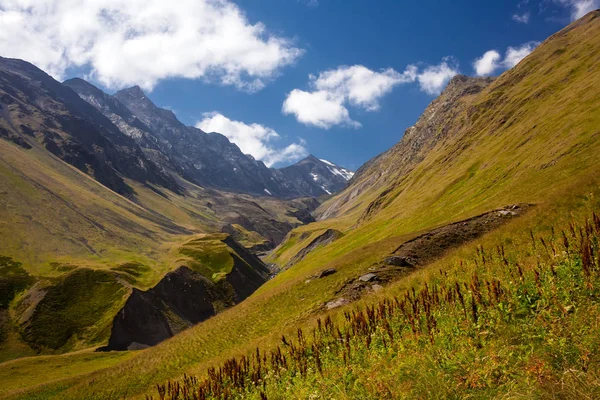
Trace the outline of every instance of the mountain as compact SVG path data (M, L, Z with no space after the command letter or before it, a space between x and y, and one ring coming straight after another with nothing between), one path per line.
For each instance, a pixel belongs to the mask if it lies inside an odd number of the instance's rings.
M321 264L331 260L324 255L334 247L355 249L369 242L408 235L514 204L538 204L551 202L577 179L586 180L596 167L598 142L597 135L598 83L600 79L594 66L599 62L597 33L600 28L598 12L593 12L547 39L515 67L496 78L475 78L459 75L453 78L443 92L427 108L415 124L407 129L394 147L366 163L356 173L347 188L326 201L313 213L319 222L293 230L270 260L284 266L316 237L329 229L337 230L345 235L333 243L316 250L304 260Z
M257 252L275 248L292 228L314 220L310 214L318 204L314 198L284 200L264 193L260 196L200 186L185 178L187 169L195 169L192 164L180 160L170 145L115 98L80 80L63 85L32 65L23 61L0 58L0 361L31 354L59 353L104 344L109 339L114 319L133 293L151 292L169 273L184 267L194 272L182 286L167 286L174 298L192 282L204 281L213 307L211 315L219 313L246 297L269 278L261 261L242 262L247 251L235 239ZM214 137L244 161L261 168L220 135L197 132L198 137ZM183 313L178 323L190 324L201 317ZM170 303L167 313L170 318L180 312ZM224 158L226 154L209 149L211 157ZM200 236L205 239L204 243L191 245ZM267 174L278 173L268 169L262 165ZM190 135L184 126L183 135ZM81 96L70 87L76 87Z
M319 159L312 155L292 165L279 170L285 177L287 181L291 182L294 187L301 188L302 191L312 196L317 197L325 195L331 195L340 191L347 186L349 180L353 177L354 173L342 167L336 165L326 160Z
M243 154L239 148L224 136L218 133L206 133L194 127L188 127L179 122L172 112L155 106L139 87L135 87L116 93L114 97L120 101L132 111L139 119L150 127L164 143L168 144L178 162L185 167L185 177L198 184L239 192L288 198L293 197L312 196L311 192L293 182L287 180L285 175L278 170L268 168L260 161L255 160L252 156Z
M56 156L93 177L101 183L118 193L133 196L133 189L124 182L123 178L129 178L147 184L153 184L177 191L178 188L173 178L163 172L152 162L146 158L135 141L125 135L102 114L70 90L31 64L18 60L0 58L0 135L27 149L33 146L42 146Z
M121 132L135 141L141 148L147 157L165 170L184 175L184 169L179 166L176 162L168 157L168 143L164 143L143 123L136 117L120 102L116 98L105 93L93 85L82 79L74 78L62 83L71 88L84 100L89 103L109 119Z
M397 179L406 175L422 162L437 144L445 140L453 133L452 128L454 123L461 114L467 112L467 104L462 100L479 93L493 82L493 78L479 78L456 75L449 83L445 90L429 105L416 123L405 131L400 142L387 151L370 160L357 171L352 183L345 191L321 206L315 214L320 220L338 216L355 205L362 194L381 193L380 197L371 202L363 217L373 213L384 201L385 196L390 194L388 188L393 187Z
M266 260L282 267L290 265L238 305L132 357L123 356L106 368L107 358L73 354L70 359L39 360L47 368L60 361L63 381L45 379L36 388L17 393L18 381L5 372L15 396L65 399L157 396L156 385L209 385L193 391L207 397L244 396L251 398L305 398L315 393L328 398L388 398L399 392L409 398L447 397L555 397L558 390L568 399L597 386L592 362L599 358L594 342L598 336L597 263L590 267L591 254L598 255L596 224L591 212L600 209L600 134L600 12L594 12L545 41L518 65L495 79L456 77L408 132L389 132L398 136L399 145L364 165L343 191L329 199L318 210L320 220L294 229ZM11 373L31 374L31 364L20 360L11 362ZM71 367L85 362L91 373L68 372ZM557 360L557 354L573 354ZM188 374L200 374L197 381Z
M310 157L290 167L281 169L271 169L249 155L243 154L239 148L220 133L206 133L194 127L185 126L178 120L173 112L156 106L138 86L117 92L114 96L110 96L82 79L71 79L63 83L77 92L80 96L108 118L125 134L137 142L147 156L166 171L170 171L196 184L236 192L288 198L314 196L316 197L341 190L350 176L345 169L331 165L329 169L318 159ZM312 176L318 173L322 182L316 182Z
M600 217L600 11L593 12L547 39L518 65L495 79L456 77L408 132L394 132L400 143L361 167L345 189L318 207L319 221L297 226L265 260L283 269L268 281L263 265L251 261L258 273L248 286L250 291L266 281L246 299L189 328L191 320L221 308L228 296L202 296L221 282L231 283L237 244L226 243L227 234L215 233L216 203L240 194L226 194L181 180L186 196L165 190L162 196L137 181L127 180L137 191L137 204L116 194L27 140L30 150L15 141L0 140L0 187L3 215L0 234L14 245L3 247L24 257L38 247L54 254L85 236L99 255L57 260L52 266L0 259L0 269L12 278L5 292L11 296L0 320L16 321L17 332L8 325L4 347L14 354L29 355L18 338L58 341L73 354L18 359L0 367L0 395L9 398L88 399L121 398L310 398L389 398L398 393L407 398L563 398L598 397L598 361L600 262ZM161 340L184 328L188 329L142 352L92 353L85 345L106 345L115 326L114 348L139 348L159 341L138 342L136 327ZM243 198L279 218L303 215L270 196L259 198ZM92 226L84 217L98 224L59 243L52 241L72 219ZM230 223L231 236L258 242L240 223ZM179 293L195 288L189 296L167 296L163 291ZM157 128L132 112L151 132Z

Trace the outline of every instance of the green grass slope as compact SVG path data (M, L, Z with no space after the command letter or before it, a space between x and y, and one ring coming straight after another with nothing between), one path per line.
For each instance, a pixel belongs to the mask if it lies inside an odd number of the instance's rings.
M392 177L384 187L367 188L334 218L302 227L289 234L292 240L275 252L274 260L283 265L325 229L336 229L345 235L307 255L304 259L265 284L246 301L150 349L137 352L128 359L108 368L95 367L97 361L73 354L72 362L80 362L95 372L57 379L43 377L43 371L51 366L52 358L40 360L34 371L25 359L11 362L12 372L39 376L37 387L21 389L9 379L1 397L28 399L91 399L156 397L156 384L183 377L183 373L206 375L206 368L222 365L227 358L272 350L281 343L281 334L295 338L300 325L308 337L317 319L329 316L343 329L344 313L357 309L356 303L326 312L324 307L346 283L378 263L406 240L433 228L513 203L536 203L533 210L476 241L455 249L439 260L362 301L368 305L380 296L402 295L412 287L421 299L424 284L441 291L442 285L472 283L486 295L475 302L482 324L479 328L471 316L474 290L465 287L466 311L456 301L429 308L442 335L433 335L434 347L424 347L431 342L425 309L420 308L418 333L407 327L400 312L389 323L395 335L416 337L383 346L384 333L377 327L377 335L354 335L349 344L354 369L344 376L345 367L332 361L339 353L324 354L323 360L332 365L321 379L316 362L305 372L267 383L268 398L318 398L311 388L328 386L323 393L338 398L389 397L386 388L418 398L430 396L535 397L545 391L535 380L548 376L549 387L568 379L579 379L585 385L595 385L594 368L598 352L590 343L597 331L596 275L585 273L581 241L588 229L582 221L600 208L599 154L600 128L600 12L592 13L548 40L514 69L504 74L478 94L463 96L452 117L447 119L441 140L433 141L426 155L401 176ZM507 304L508 309L491 308L486 283L498 279L507 294L496 302ZM505 246L509 268L499 254L489 258L496 246ZM312 278L327 267L338 271L322 280ZM560 230L566 230L571 248L561 247ZM583 233L569 233L571 219L578 221ZM511 354L500 350L506 342L515 347ZM551 354L565 354L565 358L552 364ZM373 352L367 348L364 337L372 337ZM480 278L475 285L470 277L477 268ZM562 307L570 318L557 320ZM252 391L247 395L260 398L260 391ZM519 333L513 343L508 333ZM461 359L446 359L456 352ZM380 318L367 327L384 323ZM533 372L517 372L518 366ZM545 280L536 287L536 278ZM518 264L524 274L521 282ZM594 256L599 252L594 242Z
M404 159L413 157L408 148L401 152L391 151L375 160L362 171L350 187L321 206L318 213L338 215L337 217L299 228L291 234L292 239L300 233L330 228L351 232L333 246L339 251L329 255L328 260L369 243L418 231L454 220L458 220L513 203L543 203L556 196L560 196L576 177L590 173L597 168L600 140L600 77L597 66L600 61L600 16L594 12L548 39L516 67L502 75L479 93L461 97L444 110L437 99L424 115L425 121L436 117L440 124L426 127L430 130L425 156L419 162L407 165ZM271 260L283 266L311 237L289 246L285 241ZM410 130L403 142L410 140ZM437 111L445 115L431 116Z
M595 321L600 317L600 217L593 213L587 220L553 228L558 235L531 236L529 245L518 248L500 243L494 248L479 247L470 257L436 272L431 270L424 283L406 291L394 286L384 295L346 311L343 317L318 319L315 327L299 328L295 335L283 337L279 346L257 348L254 352L228 360L202 379L188 378L160 385L152 399L185 400L204 398L283 399L330 398L352 399L495 398L538 398L591 399L600 397L600 347L597 340L600 327Z
M186 196L178 195L161 188L158 192L132 181L126 182L136 190L135 203L109 190L86 175L39 148L27 150L0 139L0 238L0 255L8 256L20 261L29 272L38 276L55 276L62 273L51 266L54 262L99 268L110 268L121 263L131 261L153 266L147 285L155 283L170 267L165 256L171 247L179 245L194 234L218 232L228 219L247 213L262 214L256 219L269 221L274 220L292 226L301 223L290 212L296 210L293 205L276 199L266 198L256 199L245 196L207 190L186 182L180 182L186 188ZM254 212L255 208L263 211Z

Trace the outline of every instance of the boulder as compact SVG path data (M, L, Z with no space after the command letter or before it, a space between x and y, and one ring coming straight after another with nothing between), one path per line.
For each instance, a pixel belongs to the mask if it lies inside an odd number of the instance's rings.
M372 273L368 273L360 277L359 280L362 282L369 282L377 280L377 275L376 275Z
M347 299L343 298L339 298L339 299L332 301L326 304L326 309L329 310L340 307L349 303L349 302Z
M317 274L316 277L320 279L331 275L337 272L335 268L330 268L326 269Z
M376 284L375 284L371 286L372 291L377 292L378 292L383 289L383 286Z
M386 265L403 267L414 267L415 264L413 260L408 257L398 256L392 256L385 259L385 263Z

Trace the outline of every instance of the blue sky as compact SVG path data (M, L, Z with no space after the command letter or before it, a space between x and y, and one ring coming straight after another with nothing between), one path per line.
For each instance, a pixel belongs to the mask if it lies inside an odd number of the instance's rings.
M70 8L48 13L47 8L37 10L24 0L21 6L0 0L0 22L6 29L0 30L0 55L27 59L60 79L83 75L108 92L136 84L142 86L157 105L172 109L182 122L209 130L218 128L244 150L274 166L285 166L308 152L354 170L400 140L405 129L410 127L454 73L497 75L524 56L540 42L586 11L598 7L598 0L465 1L461 0L416 2L379 0L240 0L215 4L205 0L186 0L176 3L163 0L122 1L122 8L115 8L119 1L85 0ZM190 36L186 26L196 29L198 23L205 32L219 31L218 35ZM26 29L17 30L20 15L37 28L29 34ZM476 71L472 63L488 52ZM39 0L32 4L53 3L59 0ZM170 17L171 3L180 8ZM285 101L287 113L281 112Z

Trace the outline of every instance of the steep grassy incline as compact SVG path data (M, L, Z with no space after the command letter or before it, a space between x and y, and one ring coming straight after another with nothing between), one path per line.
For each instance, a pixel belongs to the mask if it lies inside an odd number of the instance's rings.
M543 203L560 194L575 179L596 168L600 143L600 73L600 17L598 12L593 12L547 40L517 66L490 83L483 80L456 76L441 96L431 104L417 124L409 129L400 144L360 169L350 187L321 206L317 211L321 218L334 218L299 228L290 235L291 243L283 243L272 260L283 265L311 239L296 240L307 233L330 228L348 233L326 257L320 257L319 261L330 260L368 243L417 231L514 203Z
M118 365L100 370L95 360L81 361L84 355L69 360L82 362L92 373L85 375L38 376L39 386L21 391L14 373L35 374L27 360L11 362L11 376L0 367L0 378L7 381L5 393L9 398L34 399L68 399L145 398L145 394L155 394L156 384L188 374L205 373L207 367L218 365L230 357L273 348L281 342L281 335L296 336L298 326L315 326L317 317L330 315L338 324L355 305L351 304L329 310L327 306L349 284L378 266L402 244L427 232L444 232L435 228L514 204L536 204L529 211L465 245L450 250L435 262L415 268L409 276L378 290L375 296L404 293L407 288L418 290L441 274L468 285L464 278L480 265L463 260L481 260L481 251L503 246L510 250L511 270L500 275L503 262L498 255L493 267L481 273L487 278L512 276L513 282L503 282L512 292L520 290L514 280L518 273L517 263L525 269L527 286L535 285L535 269L539 262L554 265L543 252L539 238L550 238L560 254L555 260L565 274L565 286L582 281L581 256L561 253L559 229L567 229L572 218L582 221L600 207L600 12L592 13L550 38L521 63L476 93L466 93L453 104L442 105L441 126L429 132L438 139L427 138L423 153L402 169L402 174L384 179L381 187L367 185L362 193L332 209L338 217L297 228L272 256L282 266L331 228L336 240L322 242L291 267L269 281L245 301L152 348L141 351ZM561 290L575 305L564 312L582 307L578 319L556 326L562 333L555 336L559 342L570 339L563 334L572 327L594 326L587 316L597 316L597 306L580 285L576 292ZM420 347L410 347L416 349L405 367L389 370L406 373L407 386L426 376L420 395L427 394L428 384L449 377L476 385L476 375L409 375L412 367L424 365ZM389 368L390 359L373 360L373 370L366 361L373 355L350 343L352 353L358 348L366 363L356 365L369 377ZM472 349L478 342L467 317L455 331L472 338L459 342ZM536 316L512 311L505 313L509 318L523 318L509 329L529 327ZM458 78L453 83L456 89L467 85L485 86L486 82ZM301 384L290 392L293 398L306 398L310 395ZM334 375L344 369L332 369L330 390L346 377ZM285 387L270 387L275 399L284 397ZM393 151L378 162L400 163ZM506 297L511 307L519 307L523 297ZM478 353L460 365L468 365L489 355ZM39 359L37 372L52 364L51 360ZM377 161L361 171L355 182L360 182ZM570 359L561 366L581 368L581 363ZM526 359L523 368L536 368L536 359ZM582 347L585 351L591 331L586 330ZM451 325L439 328L453 331L452 319L444 320ZM356 189L353 185L334 202ZM488 365L512 365L511 360ZM568 237L582 239L581 233L575 232ZM540 288L545 297L552 286ZM357 381L355 376L349 376L348 385ZM552 313L561 311L553 302ZM595 349L589 349L590 356L596 357ZM367 394L379 393L376 386ZM462 307L451 310L461 315ZM494 316L489 323L501 323ZM378 340L377 349L386 349ZM343 399L343 394L327 392ZM559 364L552 372L562 371ZM552 273L547 267L542 274Z

